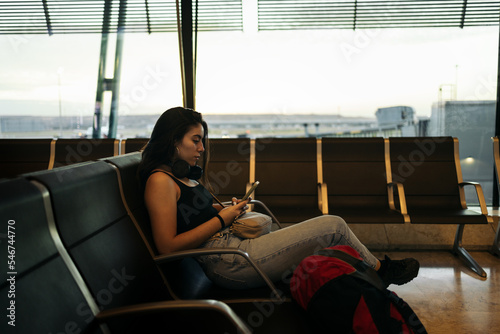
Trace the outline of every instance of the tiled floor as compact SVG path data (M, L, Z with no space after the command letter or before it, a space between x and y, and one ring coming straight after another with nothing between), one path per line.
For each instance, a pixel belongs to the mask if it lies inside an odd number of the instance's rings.
M414 257L420 261L421 267L418 277L406 285L398 286L392 285L388 288L395 292L412 307L426 328L429 334L481 334L500 333L500 258L487 252L469 252L483 268L488 275L486 279L481 278L465 266L459 258L446 251L421 252L391 252L385 253L394 259L400 259L406 257ZM375 252L380 258L383 253Z

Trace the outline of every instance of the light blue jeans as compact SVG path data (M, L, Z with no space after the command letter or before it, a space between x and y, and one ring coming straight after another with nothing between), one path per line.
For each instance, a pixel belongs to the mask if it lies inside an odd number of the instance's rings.
M237 248L246 252L271 279L275 282L289 278L301 260L323 248L338 245L348 245L355 249L368 264L375 268L378 260L357 238L347 225L343 219L337 216L324 215L278 230L254 239L242 239L229 233L227 229L223 231L222 236L208 240L201 248ZM266 284L244 257L233 254L203 256L199 260L207 276L216 284L227 288L242 289L262 286Z

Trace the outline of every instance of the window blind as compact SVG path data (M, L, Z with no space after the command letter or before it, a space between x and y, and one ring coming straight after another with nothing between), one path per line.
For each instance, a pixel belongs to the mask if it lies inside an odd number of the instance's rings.
M70 1L52 0L20 1L0 1L0 34L39 34L117 32L120 10L123 14L121 25L124 32L130 33L137 32L177 32L176 13L176 2L172 0L168 1L152 0L74 0ZM198 0L198 31L209 31L242 30L242 0ZM193 0L193 13L197 2Z
M436 27L459 27L499 25L500 1L458 0L439 1L435 0L409 0L391 1L369 0L333 1L303 0L258 0L258 24L259 30L319 29L397 28Z

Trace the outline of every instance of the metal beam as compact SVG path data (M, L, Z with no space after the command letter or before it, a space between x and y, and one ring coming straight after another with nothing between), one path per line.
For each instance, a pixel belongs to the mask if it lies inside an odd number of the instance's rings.
M149 0L145 0L145 4L146 20L148 34L151 34L151 24L150 13L148 1Z
M181 32L182 46L183 68L181 68L184 74L184 107L195 109L195 76L194 69L193 36L193 23L192 0L181 0Z
M495 136L500 136L500 28L499 30L499 34L498 55L497 78L497 87L496 104L495 127ZM493 193L492 204L494 207L498 207L500 202L499 195L499 191L498 186L499 182L496 175L495 170L495 166L493 166Z
M42 0L42 1L44 12L46 22L47 30L49 36L53 35L52 26L50 18L50 15L48 7L47 0Z
M96 93L96 100L94 114L93 125L93 129L92 138L101 138L102 109L103 98L103 94L105 90L105 71L107 54L108 38L109 28L111 16L112 0L106 0L104 5L103 14L103 21L101 39L100 54L98 74L98 79Z
M357 0L355 0L354 5L354 9L353 26L353 30L356 30L357 16L358 3Z
M127 4L127 0L120 0L119 15L118 20L117 35L115 53L114 72L112 80L112 88L111 86L112 96L109 123L108 138L116 138L117 131L118 115L118 108L120 87L121 75L122 53L123 49L124 29L126 16Z
M462 11L461 21L460 28L462 28L463 30L465 23L465 19L467 8L467 0L464 0Z

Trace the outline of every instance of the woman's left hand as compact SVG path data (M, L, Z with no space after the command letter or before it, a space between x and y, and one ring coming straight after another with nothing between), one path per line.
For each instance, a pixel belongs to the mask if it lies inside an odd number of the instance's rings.
M242 208L240 213L235 219L239 218L241 216L247 212L245 211L249 209L248 204L252 199L250 196L248 199L243 202L246 202L246 205ZM236 205L242 202L242 200L234 197L233 196L232 201L233 205Z
M230 206L228 206L222 209L219 213L223 219L226 223L226 226L230 225L235 219L245 213L248 208L248 203L251 199L248 199L244 201L239 201L235 198L233 198L232 201L234 204Z

